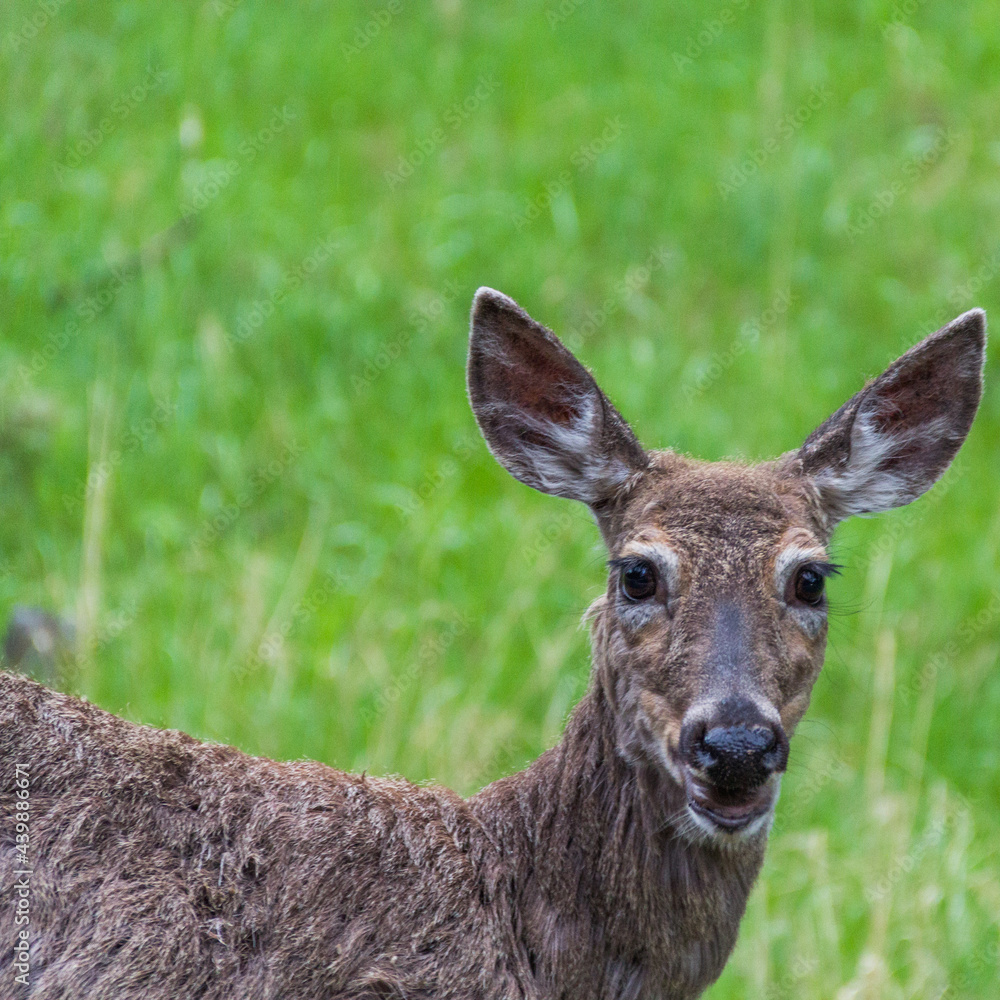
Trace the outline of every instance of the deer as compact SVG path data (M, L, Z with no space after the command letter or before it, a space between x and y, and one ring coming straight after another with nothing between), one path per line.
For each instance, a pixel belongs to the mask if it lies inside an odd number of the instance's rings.
M566 721L560 741L523 771L500 778L465 800L448 789L336 770L315 762L277 762L130 722L11 672L0 675L0 990L4 997L89 1000L320 1000L686 1000L697 997L721 975L762 863L792 739L822 665L827 634L826 582L837 570L828 550L838 522L908 504L939 480L966 438L981 398L987 324L982 310L970 310L911 348L854 395L795 449L765 463L705 462L668 450L646 450L589 372L555 335L497 290L481 288L472 306L467 381L472 410L491 453L515 478L541 492L582 502L590 509L609 554L607 587L588 610L593 661L587 690Z

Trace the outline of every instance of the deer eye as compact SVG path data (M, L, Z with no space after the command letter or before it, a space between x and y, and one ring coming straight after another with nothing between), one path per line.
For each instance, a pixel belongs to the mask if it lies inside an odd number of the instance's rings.
M637 561L626 566L622 571L620 581L621 591L627 600L636 601L647 599L655 594L657 587L657 579L655 570L650 563L643 561Z
M796 599L808 605L815 607L821 605L823 598L825 581L823 573L813 566L807 565L799 569L794 580L794 592Z

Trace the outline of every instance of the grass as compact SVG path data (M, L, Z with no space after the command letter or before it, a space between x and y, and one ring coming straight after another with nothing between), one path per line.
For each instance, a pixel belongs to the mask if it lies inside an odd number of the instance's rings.
M188 6L11 3L3 18L0 152L0 483L4 492L0 610L31 603L72 617L88 655L62 683L124 716L281 758L305 757L473 790L550 746L587 681L588 647L578 616L603 583L602 552L587 512L520 487L495 465L477 436L462 385L467 309L476 285L500 287L572 342L646 442L707 457L766 457L786 450L914 340L974 304L999 316L1000 23L984 1L952 8L872 2L644 4L625 13L581 0L508 11L454 1L361 5L213 0ZM912 508L840 529L829 658L794 747L775 834L732 961L709 998L928 998L991 997L998 977L1000 743L997 455L1000 367L991 348L984 405L954 473Z

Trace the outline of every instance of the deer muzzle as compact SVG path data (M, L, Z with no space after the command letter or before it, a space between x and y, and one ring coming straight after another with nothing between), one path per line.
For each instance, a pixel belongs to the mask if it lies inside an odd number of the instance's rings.
M788 739L780 723L769 721L750 699L727 699L713 712L701 713L685 722L681 732L681 750L685 767L685 782L689 806L693 812L715 828L725 831L743 830L770 811L776 798L777 776L787 767Z

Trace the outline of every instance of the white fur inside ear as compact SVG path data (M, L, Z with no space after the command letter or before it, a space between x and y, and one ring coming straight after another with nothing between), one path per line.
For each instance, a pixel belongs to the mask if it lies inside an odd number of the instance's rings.
M579 500L592 505L607 500L608 496L624 487L634 471L624 462L605 454L601 446L600 412L597 400L590 396L580 396L574 402L575 418L564 424L540 418L502 404L491 407L497 415L529 432L535 441L522 436L515 459L511 455L497 456L516 474L535 488L550 494ZM512 458L520 468L515 471L510 465Z
M885 462L926 442L930 443L948 433L948 420L939 417L913 428L889 433L879 432L869 414L859 413L852 427L850 457L841 468L826 468L815 476L814 481L822 496L826 507L837 521L850 516L862 516L881 512L907 504L929 489L939 476L927 474L921 463L898 462L893 469L882 468Z

